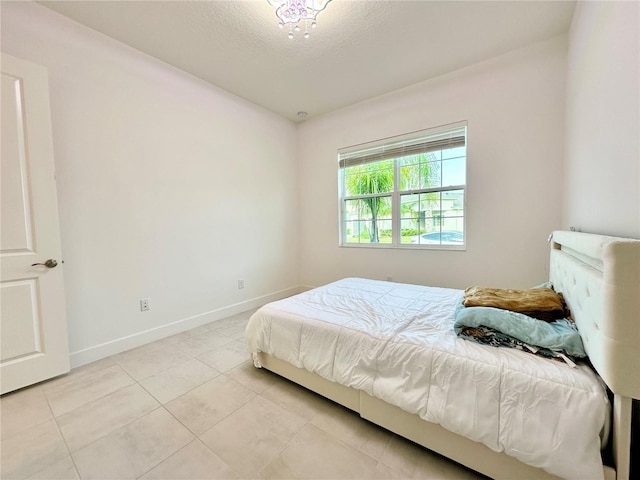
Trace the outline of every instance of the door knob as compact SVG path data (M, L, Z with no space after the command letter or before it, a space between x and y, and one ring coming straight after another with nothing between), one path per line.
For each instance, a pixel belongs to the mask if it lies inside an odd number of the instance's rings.
M37 266L42 265L47 267L48 268L55 268L58 264L59 263L55 260L53 259L49 259L45 261L47 262L41 263L35 263L30 266Z

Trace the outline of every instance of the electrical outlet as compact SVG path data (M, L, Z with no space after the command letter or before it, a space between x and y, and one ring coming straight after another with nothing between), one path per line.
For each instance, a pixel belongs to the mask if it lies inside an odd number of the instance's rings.
M140 299L140 310L141 312L148 311L150 308L150 303L148 298L142 298L144 299Z
M239 279L238 282L238 289L243 289L245 285L244 280L245 279Z

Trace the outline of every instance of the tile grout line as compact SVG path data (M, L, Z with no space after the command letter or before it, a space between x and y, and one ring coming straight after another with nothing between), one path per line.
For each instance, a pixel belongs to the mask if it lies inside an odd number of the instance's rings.
M190 357L190 360L184 361L158 371L152 374L142 378L138 380L122 365L115 358L114 360L119 367L130 377L136 382L138 383L141 381L163 372L165 372L170 369L183 364L195 358L189 353L184 351L177 346L172 344L166 346L173 346L182 353ZM134 359L137 356L142 356L149 355L149 353L154 353L167 347L160 347L159 349L148 353L142 353L134 355Z
M82 479L73 454L101 440L118 429L113 429L105 433L104 434L78 449L76 452L72 452L69 447L65 437L58 422L58 417L56 417L52 410L47 396L45 391L43 391L48 405L50 409L58 431L64 443L75 470L79 479ZM124 386L109 393L84 404L72 410L59 416L61 417L103 398L136 384L142 388L144 388L125 370L116 363L116 365L131 379L133 383ZM123 428L158 409L163 405L158 402L158 406L147 412L119 426L118 428Z
M63 434L59 424L58 419L54 413L45 390L43 388L42 393L45 397L46 402L49 409L51 413L55 425L59 435L63 442L67 451L69 459L70 459L74 469L78 478L81 479L81 476L75 460L69 447L66 439ZM55 463L55 462L37 472L38 473L42 471Z
M214 367L210 367L218 373L218 374L207 380L195 386L175 397L163 403L160 399L159 399L150 391L143 385L139 382L137 382L140 386L146 392L151 396L163 407L167 404L189 393L207 383L222 375L222 372L217 371ZM142 380L145 380L152 377L151 376L146 378ZM201 363L206 365L206 363L202 362ZM165 408L167 411L169 410Z
M156 467L162 463L175 455L184 448L189 445L195 441L198 441L228 467L235 475L236 471L206 445L202 440L199 435L194 432L177 417L169 410L165 406L164 404L160 404L160 408L162 408L191 434L195 437L192 440L172 454L159 462L144 473L136 478L136 480L140 478ZM217 424L226 418L233 413L239 409L237 409L221 419L213 425L202 434L203 435Z
M5 437L4 438L0 437L0 447L3 442L11 439L16 436L25 432L31 429L42 425L51 419L47 419L33 425L26 429L20 430ZM29 386L4 394L4 396L16 394L27 389L31 388L31 386ZM43 390L42 393L53 418L55 419L47 398ZM1 424L1 420L4 415L2 413L2 408L0 405L0 426ZM39 382L38 386L44 382ZM2 397L0 395L0 400Z

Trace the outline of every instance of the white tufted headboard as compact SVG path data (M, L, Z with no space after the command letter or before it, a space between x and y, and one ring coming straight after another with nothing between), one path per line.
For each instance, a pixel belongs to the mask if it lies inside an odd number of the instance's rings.
M585 344L585 348L594 367L615 395L640 399L640 240L564 231L555 231L552 238L553 244L550 255L550 279L555 289L564 295Z

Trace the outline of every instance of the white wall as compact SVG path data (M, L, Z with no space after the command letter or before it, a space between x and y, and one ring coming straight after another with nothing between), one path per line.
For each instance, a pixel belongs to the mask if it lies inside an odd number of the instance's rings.
M49 67L54 139L72 366L197 324L248 308L296 289L299 283L297 272L297 201L295 147L296 128L292 123L95 32L32 2L2 2L2 51ZM140 313L138 299L150 297L151 311ZM237 279L245 279L246 289L237 290Z
M308 121L298 126L299 191L301 235L300 274L302 284L315 286L346 276L361 276L380 279L392 276L395 281L463 288L475 284L503 287L526 287L547 279L547 234L561 226L561 197L564 126L566 37L559 37L363 103ZM338 247L337 148L344 147L462 120L468 121L467 251L462 252Z
M564 183L564 223L588 232L640 238L640 2L580 2L574 15L569 35L567 82L566 131L566 161Z
M294 292L299 284L314 286L349 275L461 288L473 284L526 287L547 278L547 232L572 225L601 233L640 236L638 113L638 3L580 3L571 28L567 71L567 38L560 37L304 122L297 127L281 118L30 2L2 2L2 50L49 67L72 360L75 364ZM463 252L338 248L336 152L338 148L462 120L468 121L467 250ZM152 310L140 314L137 300L149 296ZM235 288L238 277L246 280L245 290Z
M566 134L566 148L564 188L564 222L588 232L640 238L640 9L640 2L580 2L575 11L569 35L567 78ZM633 439L631 477L636 478L640 471L640 403L634 400L633 428L636 432Z

